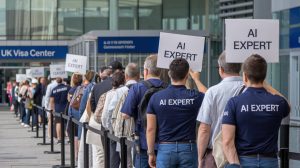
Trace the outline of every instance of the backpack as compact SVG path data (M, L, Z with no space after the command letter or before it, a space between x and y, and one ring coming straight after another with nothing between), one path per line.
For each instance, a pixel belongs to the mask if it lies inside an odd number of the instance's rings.
M148 127L147 126L147 121L146 112L148 104L152 95L155 93L164 89L169 85L165 83L164 83L160 86L157 87L152 84L151 82L147 81L142 81L142 82L147 88L147 90L141 100L141 101L138 106L138 115L139 115L141 119L141 123L144 128Z
M100 97L97 103L96 109L94 113L94 119L97 123L101 124L101 119L103 111L104 106L105 104L106 96L108 92L104 93L100 96Z
M71 107L77 110L79 110L80 105L84 90L84 87L83 86L79 86L76 90L73 96L72 100L73 100L70 104Z
M128 119L123 119L121 111L123 105L128 94L128 92L124 93L118 102L112 114L112 125L115 136L120 137L131 137L132 133L133 133L135 124L134 121L133 117L131 117ZM130 88L132 85L127 85L126 87Z

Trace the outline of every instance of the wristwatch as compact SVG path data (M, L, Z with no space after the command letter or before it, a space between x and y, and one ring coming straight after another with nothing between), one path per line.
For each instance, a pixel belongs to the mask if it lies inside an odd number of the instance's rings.
M154 150L147 150L147 154L148 156L151 155L155 155L155 154Z

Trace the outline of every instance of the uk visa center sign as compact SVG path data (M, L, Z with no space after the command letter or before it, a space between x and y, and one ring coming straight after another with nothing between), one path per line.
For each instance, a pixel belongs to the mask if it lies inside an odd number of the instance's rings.
M68 52L68 47L66 46L0 46L0 59L65 59Z

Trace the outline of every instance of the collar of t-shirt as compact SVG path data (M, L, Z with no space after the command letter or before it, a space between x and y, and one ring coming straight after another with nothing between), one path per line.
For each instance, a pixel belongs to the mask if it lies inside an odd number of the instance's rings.
M184 85L169 85L168 88L175 89L183 89L181 88L186 89L186 86Z
M131 80L127 81L125 85L129 85L137 83L135 80Z
M261 87L257 88L253 87L247 87L247 88L245 92L259 93L267 92L265 88Z
M231 77L227 77L222 80L222 82L227 82L238 81L242 81L242 77L238 76L229 76Z

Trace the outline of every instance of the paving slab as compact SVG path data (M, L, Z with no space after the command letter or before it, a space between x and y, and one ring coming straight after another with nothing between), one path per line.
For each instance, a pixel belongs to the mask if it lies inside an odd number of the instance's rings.
M8 107L0 107L0 168L49 168L55 165L60 165L60 154L44 154L44 151L50 151L50 145L45 146L37 145L37 144L42 142L42 138L32 138L37 134L34 132L28 132L32 128L26 128L22 127L16 119L12 112L8 111ZM69 146L67 143L66 147L66 164L69 164ZM54 144L54 151L60 151L60 145ZM39 135L42 136L42 129L39 130Z

